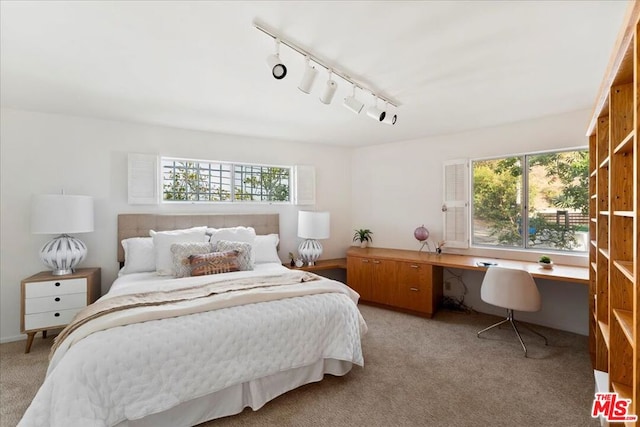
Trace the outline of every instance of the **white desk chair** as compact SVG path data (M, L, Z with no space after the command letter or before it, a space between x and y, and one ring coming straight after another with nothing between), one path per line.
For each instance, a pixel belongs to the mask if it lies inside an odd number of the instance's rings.
M541 306L541 298L537 287L532 277L528 271L524 270L503 268L499 267L490 267L486 272L484 279L481 286L481 298L484 302L507 309L507 318L478 332L477 336L487 331L503 324L509 322L513 328L519 341L523 348L525 357L527 356L527 349L516 326L516 322L513 314L514 310L534 312L540 310ZM538 335L544 339L545 345L549 344L545 336L535 331L525 324L520 324L532 332Z

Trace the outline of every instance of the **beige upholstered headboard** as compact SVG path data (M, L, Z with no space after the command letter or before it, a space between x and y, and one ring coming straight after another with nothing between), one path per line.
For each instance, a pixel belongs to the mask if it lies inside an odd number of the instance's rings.
M124 250L121 244L121 240L132 237L149 237L149 230L162 231L188 228L196 226L206 226L214 228L241 226L253 227L258 235L273 234L279 234L279 214L118 214L118 226L117 255L119 264L124 262Z

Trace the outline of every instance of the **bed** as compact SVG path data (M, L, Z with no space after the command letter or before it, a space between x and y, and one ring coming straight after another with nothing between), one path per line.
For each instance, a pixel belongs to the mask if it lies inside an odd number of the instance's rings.
M192 426L205 421L239 413L246 407L257 410L274 398L304 384L321 380L325 374L344 376L356 365L364 365L360 341L367 328L357 308L358 295L344 284L306 272L289 270L281 265L276 252L279 219L277 215L173 215L125 214L118 218L118 243L118 259L123 269L109 292L81 313L56 339L45 380L18 426ZM167 259L161 260L159 252L166 256L167 242L171 243L174 272L160 271L161 264L168 268ZM184 268L195 274L203 264L205 274L181 276ZM200 250L184 259L185 251L195 251L194 246ZM138 271L150 269L151 257L155 262L155 271ZM216 274L206 274L213 264ZM155 255L148 255L150 241ZM223 269L216 263L223 258ZM231 267L241 270L225 272Z

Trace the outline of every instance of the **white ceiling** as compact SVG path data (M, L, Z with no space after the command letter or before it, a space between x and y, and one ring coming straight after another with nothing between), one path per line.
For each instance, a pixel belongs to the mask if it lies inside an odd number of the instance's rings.
M0 98L3 107L69 114L172 126L182 128L310 142L357 146L405 140L490 126L591 107L610 56L627 4L623 1L435 1L273 2L261 1L233 2L177 1L13 2L1 1ZM273 40L254 28L252 22L259 21L378 92L400 103L395 127L377 123L363 113L357 116L340 105L351 89L348 84L338 79L339 88L331 106L318 101L326 73L320 73L310 96L296 89L302 75L303 57L283 46L280 55L290 71L284 80L273 80L264 60L273 50ZM369 105L373 97L361 94L360 98Z

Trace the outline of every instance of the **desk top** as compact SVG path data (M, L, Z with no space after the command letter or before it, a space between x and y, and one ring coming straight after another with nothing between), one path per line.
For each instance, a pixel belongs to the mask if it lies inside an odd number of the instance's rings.
M475 256L444 254L439 255L432 253L395 249L350 247L347 252L347 256L370 257L376 257L401 261L408 261L423 262L449 268L475 270L485 271L487 267L477 266L478 262L490 262L495 263L500 267L521 269L526 270L535 278L541 278L550 280L565 281L589 285L589 268L554 264L553 268L549 269L542 268L537 262L522 261Z

